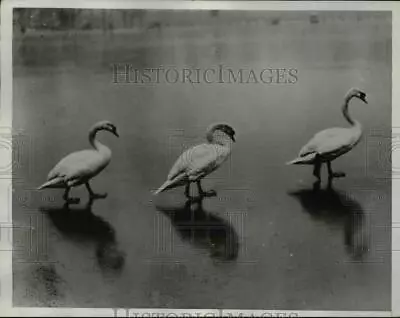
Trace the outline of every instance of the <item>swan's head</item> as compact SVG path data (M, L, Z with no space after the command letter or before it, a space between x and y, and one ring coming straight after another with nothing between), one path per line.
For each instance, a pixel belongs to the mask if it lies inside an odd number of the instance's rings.
M104 130L108 131L113 134L117 137L119 137L119 133L118 135L116 126L109 121L101 121L94 125L95 130L99 131L100 130Z
M210 126L207 131L207 140L211 142L214 138L214 133L218 132L222 132L223 133L227 136L234 142L236 141L235 138L235 131L229 124L223 123L217 123Z
M366 97L366 93L356 88L351 88L347 95L350 98L354 97L358 98L364 102L364 103L368 104Z

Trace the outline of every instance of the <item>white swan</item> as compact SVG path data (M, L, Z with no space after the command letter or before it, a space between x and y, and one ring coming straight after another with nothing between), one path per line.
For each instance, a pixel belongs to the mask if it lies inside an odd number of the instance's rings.
M232 127L227 124L221 123L217 123L210 126L207 131L206 138L208 143L201 144L193 147L184 152L177 160L168 174L167 180L154 194L156 195L166 190L181 186L186 185L185 194L188 198L190 195L190 184L196 182L200 196L215 195L215 191L204 192L201 186L201 179L208 175L220 167L223 162L228 158L231 152L232 142L235 142L235 132Z
M91 198L98 197L106 197L106 194L95 194L92 190L89 184L89 180L101 172L109 163L111 159L111 150L96 139L97 132L104 130L108 131L118 137L119 137L115 126L110 121L101 121L92 126L89 132L89 141L94 149L84 150L72 153L63 158L50 172L47 179L48 181L39 187L38 190L46 188L65 188L65 192L63 198L67 201L77 202L79 199L68 198L70 188L85 184Z
M288 164L310 164L314 165L313 175L320 181L321 179L320 174L321 164L326 162L328 170L329 179L346 176L341 172L332 172L331 161L353 149L357 145L361 138L362 134L362 128L360 123L349 116L348 109L350 100L354 97L358 98L367 104L366 94L358 89L352 87L346 95L342 110L343 115L352 127L348 128L332 128L324 130L318 133L301 149L297 158L287 163Z

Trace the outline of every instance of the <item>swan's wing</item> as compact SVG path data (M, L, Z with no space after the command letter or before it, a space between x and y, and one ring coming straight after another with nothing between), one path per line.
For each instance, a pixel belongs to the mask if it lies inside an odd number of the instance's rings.
M191 179L196 179L202 176L206 175L216 169L218 165L218 149L214 145L208 144L202 144L189 149L184 152L178 159L175 163L170 172L167 179L171 180L175 178L179 175L183 173L187 175Z
M76 179L81 179L92 176L95 172L101 163L101 159L99 155L96 151L88 150L82 150L84 151L75 152L63 158L50 172L48 176L48 180L50 180L59 177L63 177L65 182L70 182Z
M322 131L318 133L300 150L299 156L303 157L312 153L316 153L320 155L323 155L335 152L340 152L352 146L355 142L354 137L350 130L345 128L330 128Z

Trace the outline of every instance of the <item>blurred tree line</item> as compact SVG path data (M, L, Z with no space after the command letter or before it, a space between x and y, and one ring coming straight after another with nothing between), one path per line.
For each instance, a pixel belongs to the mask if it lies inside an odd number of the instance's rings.
M130 28L134 26L141 26L147 11L141 10L107 10L69 9L15 8L13 17L14 24L19 26L23 33L28 29L32 29L69 30L73 29L80 30L87 30L94 29L109 30L115 28Z
M41 30L45 29L52 30L89 30L93 29L107 31L115 29L131 28L158 29L165 26L174 25L178 26L187 25L194 25L200 23L208 24L210 19L218 18L219 14L219 10L212 10L208 12L198 13L199 18L194 21L191 15L183 14L178 11L171 11L167 14L159 10L141 10L81 9L59 8L55 9L41 8L15 8L13 17L14 24L18 26L23 33L28 29Z
M31 29L69 30L73 29L78 30L87 30L94 29L107 31L107 30L138 27L148 29L159 28L172 25L183 26L201 24L209 24L211 19L215 21L220 15L220 10L213 10L200 12L196 12L196 19L193 19L193 14L182 14L182 12L174 10L169 11L167 15L163 10L138 10L98 9L42 8L15 8L13 17L14 24L19 26L22 32Z
M357 12L287 12L283 15L270 11L232 11L226 12L217 10L184 12L185 14L178 10L169 10L167 14L162 10L87 9L39 8L16 8L14 11L14 24L18 25L23 34L27 29L72 30L89 30L93 29L97 30L110 31L114 29L130 29L134 28L149 29L159 29L170 26L189 26L210 25L214 24L218 25L236 23L243 21L247 23L262 23L268 25L277 25L281 23L284 15L285 22L296 21L306 21L310 24L317 24L329 22L346 21L359 21L383 17L379 12L365 12L361 13Z

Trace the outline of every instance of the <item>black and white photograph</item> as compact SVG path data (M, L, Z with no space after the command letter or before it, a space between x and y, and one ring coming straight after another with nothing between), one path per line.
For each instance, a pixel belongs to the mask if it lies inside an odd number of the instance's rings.
M224 309L311 311L392 311L392 148L396 147L392 131L392 11L351 10L203 10L19 7L12 10L12 123L13 135L12 208L12 303L14 307L99 308Z

